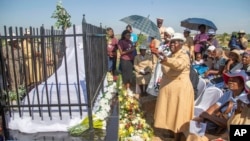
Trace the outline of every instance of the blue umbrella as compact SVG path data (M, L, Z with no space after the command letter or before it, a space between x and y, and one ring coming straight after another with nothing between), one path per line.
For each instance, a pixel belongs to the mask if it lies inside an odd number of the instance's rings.
M161 38L159 30L157 26L153 21L149 20L149 18L138 15L132 15L121 19L121 21L122 21L130 25L135 28L140 30L140 31L145 33L152 37L154 37L159 40L161 41Z
M204 24L207 28L208 29L212 29L217 30L217 28L213 22L209 20L202 18L187 18L189 19L184 19L186 20L181 21L181 26L192 30L198 30L198 26L202 24Z

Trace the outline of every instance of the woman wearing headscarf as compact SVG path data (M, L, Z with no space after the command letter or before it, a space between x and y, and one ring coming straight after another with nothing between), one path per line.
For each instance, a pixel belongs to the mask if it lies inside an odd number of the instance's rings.
M133 52L135 49L136 43L134 47L133 44L131 40L130 41L131 32L128 30L124 30L122 33L121 38L118 43L118 48L121 56L120 59L121 66L122 78L124 86L126 89L131 91L130 88L131 82L132 84L133 70L133 61L134 59Z
M175 140L179 140L180 135L186 130L188 130L186 124L193 118L194 110L194 92L192 84L189 77L190 71L190 60L188 55L185 50L182 49L185 39L182 33L175 33L172 38L170 44L170 49L172 53L171 56L166 56L162 53L160 55L163 75L160 85L159 96L158 94L156 105L154 117L155 120L154 125L156 129L163 130L169 130L174 132L174 136ZM164 137L165 132L163 135L158 135Z

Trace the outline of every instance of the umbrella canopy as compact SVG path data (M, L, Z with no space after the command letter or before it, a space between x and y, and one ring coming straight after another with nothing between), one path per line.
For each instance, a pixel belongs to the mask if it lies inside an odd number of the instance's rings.
M156 24L147 18L139 15L132 15L121 19L121 21L122 21L143 32L147 34L152 37L154 37L159 40L161 41L161 39L160 35L159 30Z
M202 18L190 18L186 19L182 21L181 22L181 26L192 30L199 30L198 27L199 25L204 24L207 28L208 29L212 29L217 30L217 28L213 22L209 20Z

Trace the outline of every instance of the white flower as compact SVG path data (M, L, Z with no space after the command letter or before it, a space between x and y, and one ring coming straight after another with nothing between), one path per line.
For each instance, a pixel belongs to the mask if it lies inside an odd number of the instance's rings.
M95 114L98 119L104 120L108 115L108 113L106 111L102 110L99 111L95 113L97 114Z
M100 108L104 111L109 112L110 110L110 106L108 105L104 105Z
M139 122L139 121L136 117L132 122L132 124L138 124Z
M105 98L102 98L99 102L100 106L106 105L109 104L109 100Z
M127 141L145 141L139 136L134 136L130 137L125 139Z
M132 92L129 88L127 91L128 96L133 97L134 96L133 91Z
M104 97L107 99L111 99L113 97L111 93L110 92L106 92L108 93L105 93Z

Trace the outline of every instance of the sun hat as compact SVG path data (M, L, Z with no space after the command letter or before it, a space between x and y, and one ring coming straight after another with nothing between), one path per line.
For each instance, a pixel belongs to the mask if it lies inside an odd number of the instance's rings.
M186 40L183 34L181 33L174 33L172 38L170 39L173 40L181 40L185 42Z
M215 35L216 33L214 29L209 29L208 31L208 35Z
M175 32L173 28L171 27L167 27L165 30L165 32L169 34L171 36L173 36Z
M240 34L245 34L245 31L243 30L241 30L237 33Z
M144 45L140 45L139 49L144 50L146 50L148 48Z
M232 53L236 55L237 57L237 59L240 63L241 56L239 50L235 49L231 51L230 50L229 54Z
M207 50L212 51L213 51L217 48L213 45L212 45L210 46L209 46Z
M249 77L244 70L236 70L236 71L228 73L224 73L223 75L223 79L226 85L227 83L228 85L228 79L234 77L240 77L243 81L245 85L246 81L250 78ZM245 86L245 91L249 91L249 88Z

